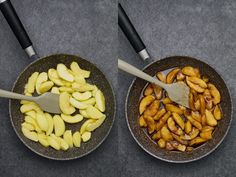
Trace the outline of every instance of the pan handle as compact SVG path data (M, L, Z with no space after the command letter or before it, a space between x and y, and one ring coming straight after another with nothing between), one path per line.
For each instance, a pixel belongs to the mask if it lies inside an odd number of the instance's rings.
M143 60L150 58L150 57L142 40L134 27L126 13L122 7L120 3L118 5L118 23L120 27L131 44L135 50L140 56Z
M16 12L10 1L11 0L0 0L0 9L2 13L7 21L10 27L15 35L21 46L25 51L30 58L34 58L36 55L36 53L32 45L32 43L29 37Z

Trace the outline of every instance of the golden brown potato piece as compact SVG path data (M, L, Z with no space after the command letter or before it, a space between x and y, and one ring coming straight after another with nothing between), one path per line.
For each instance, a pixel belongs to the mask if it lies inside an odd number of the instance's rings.
M214 127L208 126L204 126L201 131L204 132L209 131L213 131L214 129Z
M147 124L148 132L150 134L152 134L155 130L155 126L156 128L154 119L150 116L144 118Z
M193 127L193 128L189 135L192 140L193 138L194 140L195 136L196 138L199 133L200 132L197 128Z
M158 120L166 113L166 110L163 108L162 108L159 110L158 111L154 117L152 118L157 121Z
M194 99L193 94L191 92L189 95L189 105L191 110L195 110Z
M167 84L171 84L175 79L177 75L180 70L179 68L176 68L172 70L167 74L166 81Z
M201 123L200 123L192 118L191 116L187 116L186 118L191 122L191 124L200 130L202 129L202 127Z
M189 145L192 146L200 144L207 141L207 140L200 137L198 137L194 138L194 139L190 141Z
M185 125L185 131L188 135L190 133L192 129L192 125L190 121L188 119Z
M213 99L210 97L206 97L204 98L205 102L205 105L206 109L211 110L213 106Z
M161 81L165 83L166 83L166 77L164 73L162 72L158 72L156 75L157 78Z
M173 140L173 138L170 132L166 126L164 126L163 128L162 126L161 132L161 136L165 141L169 141Z
M176 128L175 122L172 117L169 117L167 121L167 125L170 130L170 131L175 132L177 131L177 126Z
M205 113L206 117L206 121L209 126L216 126L217 125L217 121L214 117L212 113L208 110L206 108Z
M165 114L156 124L156 131L158 131L164 126L171 114L172 113L168 111L166 114L165 112Z
M143 116L140 116L139 121L140 128L141 127L147 127L147 124Z
M153 134L152 138L153 140L157 140L161 138L161 133L162 132L158 131L154 134Z
M173 150L174 150L174 148L171 144L170 142L166 142L166 149L170 151Z
M187 76L186 81L188 86L197 92L200 93L204 92L204 88L203 88L200 86L191 82Z
M212 97L210 92L209 89L205 89L204 93L203 94L204 97L208 97L211 98Z
M202 116L205 114L205 101L203 95L199 95L200 107L200 112Z
M183 152L186 150L186 146L181 144L176 141L171 141L170 143L174 148L175 149L176 149Z
M222 116L221 111L218 105L216 105L213 112L214 116L216 120L221 120Z
M210 131L205 131L200 133L200 137L207 140L212 139L212 130Z
M155 99L155 97L151 95L149 95L143 98L142 99L139 105L139 111L140 115L145 111L146 107L152 103Z
M188 77L188 80L194 84L198 85L203 88L207 88L207 84L205 83L206 82L201 79L197 77Z
M207 125L206 118L205 114L201 117L201 121L203 122L201 122L203 126Z
M179 71L176 77L177 81L184 81L185 77L185 75L181 72L183 71Z
M201 123L201 116L199 112L197 111L191 111L191 114L192 118L193 118L197 121Z
M184 132L179 126L176 132L173 132L178 135L179 135L179 136L184 134Z
M214 99L213 102L215 105L219 103L220 103L221 99L221 96L219 91L218 90L215 86L215 85L212 84L208 84L208 87L211 94Z
M208 77L204 75L202 78L202 79L205 83L209 82L209 78Z
M172 103L172 100L168 97L166 97L162 99L162 103L164 104L168 104Z
M144 117L150 116L153 117L157 112L160 106L160 102L158 100L154 100L151 104L152 105L148 106L146 110L145 109L143 116L144 114Z
M190 89L190 93L194 94L193 95L193 99L195 103L198 99L198 91L197 93L194 89Z
M182 73L188 76L197 76L196 70L192 67L191 66L187 66L182 69Z
M182 110L178 107L172 104L166 104L165 106L167 111L169 111L173 113L178 113L176 114L182 115L183 114L183 110Z
M200 106L201 108L200 104L200 100L198 98L198 100L194 102L194 106L196 110L200 110Z
M188 146L186 149L186 152L190 152L193 151L193 147Z
M171 133L174 139L180 143L186 145L188 144L188 142L184 140L181 139L180 136L177 135L173 133Z
M163 139L159 139L158 144L160 148L165 148L166 144L166 141Z
M164 90L160 87L154 84L153 83L153 87L154 93L155 95L158 100L162 98L162 90Z
M152 84L147 84L149 85L145 88L144 92L144 96L152 95L153 93L153 89Z
M184 130L185 123L184 122L181 116L178 114L174 112L172 113L173 117L173 118L178 125L179 125L182 130Z

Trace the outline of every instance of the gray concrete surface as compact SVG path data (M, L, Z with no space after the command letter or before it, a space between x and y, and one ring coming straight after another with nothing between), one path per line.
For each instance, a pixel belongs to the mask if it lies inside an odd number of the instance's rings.
M236 74L236 5L236 1L230 0L223 1L219 0L204 0L200 1L192 0L181 0L177 1L165 0L134 0L130 1L126 0L120 0L123 6L136 28L147 47L151 55L154 60L176 55L185 55L195 57L207 62L213 66L225 79L230 89L234 104L236 103L236 84L235 80ZM119 129L119 153L122 172L122 177L148 177L152 176L169 177L234 177L236 173L236 123L234 118L228 135L218 149L207 157L195 162L187 164L172 164L160 161L152 157L142 150L136 143L129 132L125 121L124 108L125 97L129 86L133 78L125 73L119 71L119 101L119 117L118 121ZM121 30L118 31L119 45L119 57L140 68L144 67L149 62L143 62L136 54L123 34Z
M96 64L105 73L116 89L117 87L117 71L116 50L117 38L116 13L116 0L100 0L92 1L82 0L78 1L74 0L40 0L34 1L30 0L12 1L40 56L44 56L56 53L64 53L75 54L87 59ZM117 165L118 161L116 157L117 153L117 126L114 126L106 141L96 150L84 158L71 161L62 162L49 160L41 157L35 154L25 147L17 137L11 126L8 111L8 100L0 99L0 116L1 120L0 127L0 177L58 177L62 176L67 177L73 177L118 176L117 169ZM31 62L19 45L6 22L0 12L0 88L10 90L18 74Z

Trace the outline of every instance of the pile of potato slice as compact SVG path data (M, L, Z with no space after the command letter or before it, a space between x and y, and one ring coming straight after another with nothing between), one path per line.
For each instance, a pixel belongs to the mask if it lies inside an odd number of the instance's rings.
M87 83L85 79L90 77L90 71L81 69L77 62L72 62L69 69L63 64L58 64L56 69L51 68L46 72L34 72L29 78L24 90L24 94L31 97L35 92L39 95L48 92L59 94L59 102L62 113L61 115L52 115L42 110L36 103L28 101L22 100L20 111L24 114L25 118L22 124L22 132L26 138L39 143L46 147L51 147L57 150L66 150L72 147L80 147L82 142L86 142L90 140L92 132L100 126L105 121L106 115L104 114L105 110L105 99L103 93L94 85ZM66 129L66 124L75 124L84 121L83 122L79 130L75 132ZM82 121L86 118L88 120Z
M221 110L219 104L221 100L220 92L218 90L209 80L206 76L201 76L198 68L194 68L190 66L187 66L183 68L174 68L166 75L162 72L157 72L156 77L164 83L170 84L174 82L186 82L190 89L189 101L190 109L188 109L171 101L165 91L161 88L155 85L149 84L145 89L139 105L139 114L140 112L139 123L140 127L146 128L152 139L157 142L160 148L164 148L168 150L187 151L192 151L194 147L198 146L203 143L211 139L212 139L212 133L217 125L217 121L221 120L222 116Z

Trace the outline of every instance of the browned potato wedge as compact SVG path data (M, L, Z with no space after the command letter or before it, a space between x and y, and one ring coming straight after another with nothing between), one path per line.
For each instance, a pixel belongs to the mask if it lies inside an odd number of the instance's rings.
M143 116L140 116L139 121L140 128L141 127L147 127L147 124Z
M170 142L166 142L166 149L170 151L173 150L174 150L174 148L171 144Z
M162 90L164 90L160 87L154 84L153 83L153 87L154 93L155 95L158 100L162 98Z
M200 86L191 82L187 76L186 81L188 86L197 92L200 93L204 92L204 88L203 88Z
M148 132L150 134L152 134L155 130L155 122L153 118L149 116L144 118L146 119L145 120L147 124Z
M173 138L170 132L166 126L164 126L163 128L162 126L161 132L161 136L165 141L169 141L173 140Z
M211 110L213 107L213 99L209 97L205 97L204 100L205 98L205 105L206 109Z
M176 69L171 70L168 74L166 78L166 82L167 84L171 84L175 79L177 75L180 70L179 68L174 68Z
M156 131L158 131L164 126L171 114L172 113L168 111L166 114L165 112L165 114L156 124Z
M191 92L189 95L189 105L191 110L195 110L194 99L193 94Z
M162 99L162 103L164 104L168 104L172 103L172 100L168 97L166 97Z
M205 131L200 133L200 137L207 140L212 139L212 130L210 131Z
M153 89L152 84L147 84L149 85L145 88L144 92L144 96L151 95L152 95L153 91Z
M200 110L201 105L200 104L200 100L198 98L198 100L194 102L194 106L196 110Z
M198 111L191 111L191 114L192 118L201 123L201 116Z
M188 135L190 133L192 129L192 125L190 121L188 119L185 125L185 131Z
M161 133L162 132L158 131L154 134L153 134L152 138L153 140L157 140L161 138Z
M176 114L182 115L183 113L183 111L178 107L172 104L166 104L165 106L167 111L169 111L173 113L178 113Z
M187 66L182 69L182 73L188 76L197 76L196 70L192 67L191 66Z
M179 126L176 132L173 132L178 135L183 135L184 133L184 132Z
M192 146L200 144L207 141L207 140L200 137L198 137L194 138L194 139L190 141L189 145Z
M193 95L193 99L195 103L198 99L198 91L197 93L194 89L190 89L190 93L194 94Z
M166 83L166 77L164 73L162 72L158 72L156 75L157 78L161 81L165 83Z
M178 125L179 125L181 129L184 129L185 124L181 116L178 114L174 112L172 113L173 117L173 118Z
M167 121L167 125L170 130L170 131L175 132L177 131L177 126L176 128L175 122L172 117L169 117Z
M212 97L210 92L209 89L205 89L204 94L203 92L204 97L208 97L211 98Z
M146 107L152 103L155 99L155 97L151 95L149 95L143 98L142 99L139 105L139 111L140 115L145 111Z
M201 117L202 123L203 126L207 125L206 117L205 114Z
M205 83L209 82L209 78L208 77L204 75L202 78L202 79Z
M179 71L176 77L177 81L184 81L185 77L185 75L181 72L183 71Z
M192 140L193 138L194 140L195 136L196 138L199 133L200 132L197 128L193 127L193 128L189 135Z
M171 141L173 142L171 143L174 148L180 151L184 152L186 149L186 145L181 144L175 141Z
M203 95L199 95L200 107L200 112L202 116L205 114L205 101Z
M180 138L181 137L173 133L171 133L174 139L180 143L186 145L188 144L188 142Z
M186 149L186 152L190 152L193 151L193 147L188 146Z
M191 124L200 130L202 129L202 127L201 123L200 123L192 118L191 116L187 116L186 118L191 122Z
M160 106L160 102L157 100L156 100L152 102L150 106L148 106L148 107L144 112L144 117L151 116L153 117L157 112Z
M165 148L166 144L166 141L163 139L159 139L158 144L160 148Z
M201 131L204 132L209 131L213 131L214 129L214 127L210 126L204 126Z
M153 118L155 120L159 120L166 112L167 111L163 108L162 108L159 110L158 111L156 114Z
M187 79L194 84L198 85L203 88L207 88L207 84L205 83L206 82L201 79L197 77L188 77Z
M208 110L206 108L205 113L206 117L206 121L209 126L216 126L217 125L217 121L214 117L212 113Z
M216 105L213 112L214 116L216 120L221 120L222 116L221 111L218 105Z
M215 86L215 85L212 84L208 84L208 87L211 94L214 99L213 102L215 105L219 103L220 103L221 99L221 96L219 91L218 90Z

